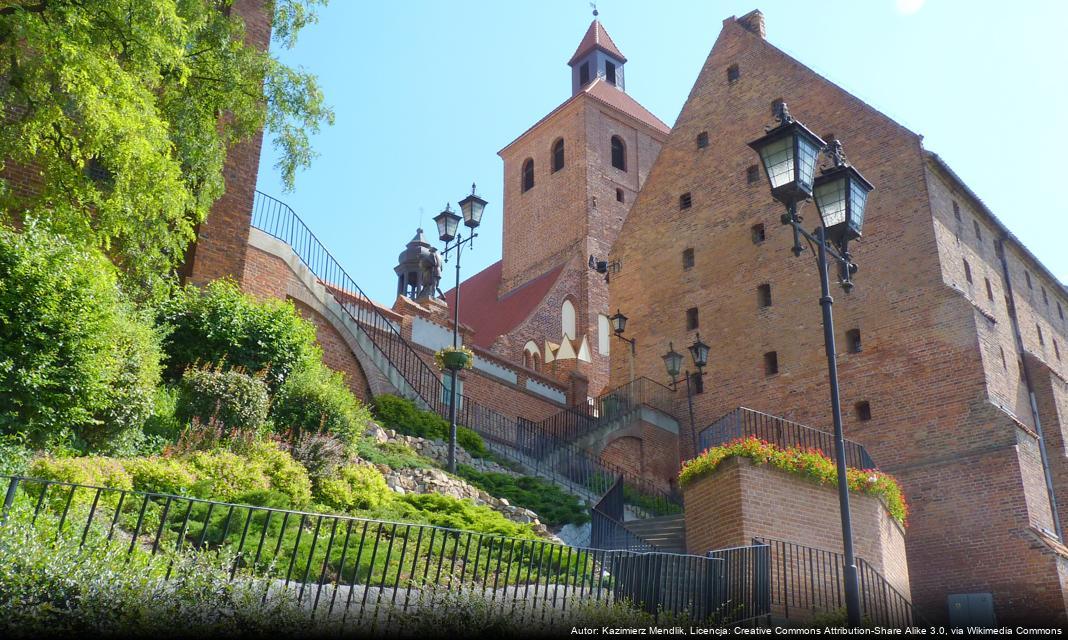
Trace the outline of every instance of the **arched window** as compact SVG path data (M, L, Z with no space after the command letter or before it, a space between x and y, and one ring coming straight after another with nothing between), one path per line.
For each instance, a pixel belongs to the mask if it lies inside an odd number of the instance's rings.
M563 139L558 139L553 144L551 150L551 171L554 172L561 170L564 166L565 162L564 147L564 143Z
M536 371L541 371L541 355L537 344L532 341L528 341L524 348L523 358L524 366L529 369Z
M523 193L534 187L534 160L529 158L523 163L522 169L521 186Z
M562 305L561 310L561 321L562 333L564 337L572 339L576 338L576 315L574 306L570 300L565 300Z
M611 141L611 156L612 166L621 170L626 171L626 149L625 144L620 136L612 136Z

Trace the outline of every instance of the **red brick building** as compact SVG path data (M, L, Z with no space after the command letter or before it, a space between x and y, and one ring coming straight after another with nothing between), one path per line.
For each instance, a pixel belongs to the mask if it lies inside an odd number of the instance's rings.
M906 538L913 599L932 620L945 620L949 594L991 593L999 622L1054 620L1064 624L1068 581L1068 556L1051 508L1055 493L1062 519L1068 510L1068 463L1065 434L1068 429L1068 291L997 219L936 155L923 147L921 138L773 46L765 39L763 15L757 12L727 20L614 245L609 259L622 267L611 276L609 306L630 316L629 333L637 339L636 374L664 380L662 353L692 343L696 332L713 348L702 392L694 398L697 430L735 407L746 406L828 429L831 423L815 263L808 254L793 257L791 231L780 224L781 205L772 200L754 152L745 144L763 134L778 101L786 100L793 115L823 137L843 140L849 159L877 186L869 199L864 236L852 249L860 268L853 293L833 291L846 436L866 446L880 468L899 477L913 509ZM617 349L611 356L611 385L632 376L626 354ZM1054 491L1047 490L1043 460L1047 460ZM801 212L814 225L816 213L810 203ZM681 436L681 447L692 450L691 437Z
M587 267L591 255L604 261L670 129L625 92L625 58L598 20L594 19L568 63L572 70L571 97L498 152L504 162L504 213L502 259L461 284L461 322L474 329L473 342L511 360L548 373L566 382L573 370L588 378L594 397L608 384L608 360L611 344L607 285L604 276Z

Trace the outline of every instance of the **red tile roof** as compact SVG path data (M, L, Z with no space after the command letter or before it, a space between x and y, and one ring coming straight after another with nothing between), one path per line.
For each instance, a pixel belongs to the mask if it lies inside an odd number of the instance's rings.
M670 127L645 108L623 90L606 82L599 78L584 89L585 93L596 99L625 113L665 134L670 133Z
M574 54L568 62L571 65L594 48L598 48L618 58L623 62L626 62L626 58L619 50L606 31L601 23L595 19L591 23Z
M499 261L461 283L460 322L476 331L471 341L477 346L487 348L500 336L512 330L529 317L545 298L563 270L563 264L556 267L498 298L498 289L502 274L502 262ZM455 299L455 288L445 292L445 299L451 309Z

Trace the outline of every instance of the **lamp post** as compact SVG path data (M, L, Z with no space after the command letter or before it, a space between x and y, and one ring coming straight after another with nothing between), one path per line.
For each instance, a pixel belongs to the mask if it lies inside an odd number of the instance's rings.
M674 351L673 343L669 341L669 351L662 356L670 379L672 391L677 391L678 377L682 366L683 356ZM704 368L707 364L710 347L702 342L698 333L693 344L688 349L699 376L705 376ZM684 374L687 387L687 396L689 415L691 427L690 431L695 457L698 452L698 444L695 425L692 396L691 374L688 369Z
M623 337L628 319L617 307L617 312L609 318L612 325L614 336L626 342L630 345L630 356L629 361L630 381L634 381L634 362L636 354L636 339Z
M459 348L460 265L460 261L463 245L472 243L477 234L475 230L480 224L482 215L487 202L475 194L474 182L470 194L459 202L464 224L470 230L467 238L462 238L462 231L458 231L458 224L461 217L452 211L447 203L446 209L434 217L439 233L440 240L446 244L442 254L447 263L449 253L455 251L455 268L456 278L455 295L453 303L453 348ZM449 407L450 427L448 453L448 470L455 474L456 468L457 424L456 415L457 381L458 367L454 364L447 364L450 378Z
M873 186L854 168L847 163L839 142L833 139L830 146L790 115L785 103L780 103L777 115L778 125L767 130L765 135L749 144L759 155L769 182L773 198L784 204L787 210L781 218L782 223L792 227L794 243L792 250L796 257L802 253L800 238L816 244L821 290L820 303L822 310L825 349L827 358L835 441L835 451L845 564L845 591L848 622L851 627L859 627L861 620L858 574L854 554L835 346L832 309L833 301L829 291L828 258L834 259L839 268L839 283L847 293L853 288L851 278L857 269L848 250L848 241L860 237L867 197ZM802 217L798 215L799 205L813 196L822 221L812 234L801 228ZM833 165L816 177L817 158L821 151L828 151Z

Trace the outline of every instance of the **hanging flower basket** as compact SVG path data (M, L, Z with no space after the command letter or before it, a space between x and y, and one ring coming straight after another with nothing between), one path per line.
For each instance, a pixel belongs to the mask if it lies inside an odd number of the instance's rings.
M455 370L470 369L473 365L474 353L466 347L460 347L446 347L436 352L434 357L439 370Z

